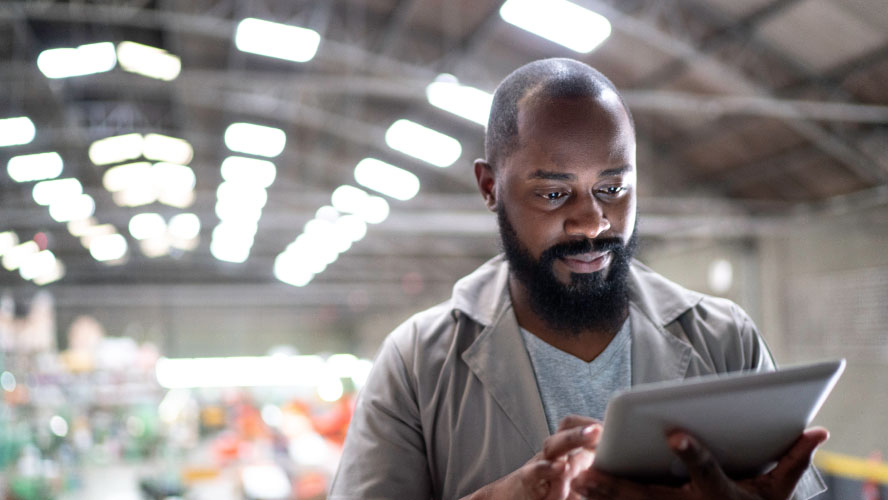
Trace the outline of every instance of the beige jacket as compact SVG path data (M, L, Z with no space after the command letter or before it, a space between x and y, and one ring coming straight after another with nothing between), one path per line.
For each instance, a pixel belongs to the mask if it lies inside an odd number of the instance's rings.
M414 316L386 337L361 395L347 435L344 452L329 499L390 499L397 500L458 499L519 468L538 451L549 432L533 369L513 312L507 286L508 266L500 255L457 282L450 300ZM769 370L775 369L770 353L749 317L735 303L684 289L635 261L631 267L632 385L742 369ZM817 474L807 474L797 490L800 498L807 498L823 489Z

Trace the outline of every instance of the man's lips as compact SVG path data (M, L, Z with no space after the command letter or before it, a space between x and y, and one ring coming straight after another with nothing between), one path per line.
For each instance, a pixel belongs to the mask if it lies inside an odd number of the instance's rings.
M599 271L605 268L610 263L612 254L609 250L606 252L590 252L572 255L560 258L572 273L590 273Z

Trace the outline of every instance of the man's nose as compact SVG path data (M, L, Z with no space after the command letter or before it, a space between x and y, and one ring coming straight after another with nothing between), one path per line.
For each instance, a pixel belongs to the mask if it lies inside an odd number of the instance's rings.
M607 217L599 200L590 194L586 196L574 198L566 219L564 223L565 232L570 236L583 237L593 239L610 229L611 225Z

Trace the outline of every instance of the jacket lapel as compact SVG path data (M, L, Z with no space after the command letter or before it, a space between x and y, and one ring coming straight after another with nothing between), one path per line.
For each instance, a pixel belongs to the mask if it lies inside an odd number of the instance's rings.
M463 353L462 358L468 365L520 433L532 453L539 451L543 442L549 434L548 427L531 362L525 348L513 310L510 305L500 309L493 322L482 331L478 339Z

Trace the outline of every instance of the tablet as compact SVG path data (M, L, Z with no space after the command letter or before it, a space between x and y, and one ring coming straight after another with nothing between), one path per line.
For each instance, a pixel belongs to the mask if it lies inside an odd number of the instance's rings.
M606 410L604 428L595 458L595 467L607 473L642 481L673 482L688 477L684 465L669 448L666 441L666 433L677 428L688 431L710 450L728 475L735 478L749 477L761 474L772 468L811 422L844 370L846 362L841 360L791 367L769 372L740 372L699 377L683 380L640 385L618 393L610 401Z

